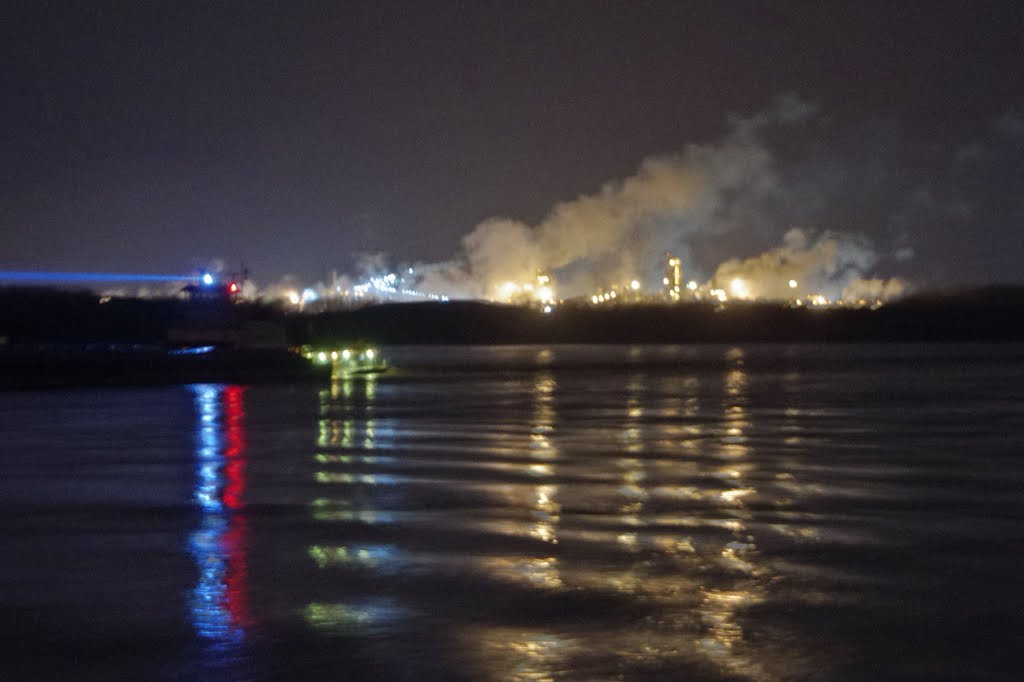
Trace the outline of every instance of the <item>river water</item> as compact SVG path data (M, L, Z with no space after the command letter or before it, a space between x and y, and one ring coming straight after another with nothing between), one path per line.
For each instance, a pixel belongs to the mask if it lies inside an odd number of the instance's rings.
M242 386L218 385L0 393L0 641L6 642L0 672L3 679L794 679L1020 679L1019 652L1024 642L1024 347L1017 345L710 346L584 346L385 349L395 368L382 376L340 379L329 385Z

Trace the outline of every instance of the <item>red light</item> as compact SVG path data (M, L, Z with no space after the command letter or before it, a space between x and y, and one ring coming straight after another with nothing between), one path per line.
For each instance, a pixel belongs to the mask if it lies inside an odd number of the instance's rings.
M222 395L223 403L223 434L224 446L223 455L226 462L224 467L225 485L223 492L223 503L230 509L241 509L243 505L243 496L245 488L245 455L246 445L243 424L245 414L243 402L243 388L233 385L224 387Z
M229 293L233 294L238 293L239 289L239 288L236 282L231 282L228 287Z

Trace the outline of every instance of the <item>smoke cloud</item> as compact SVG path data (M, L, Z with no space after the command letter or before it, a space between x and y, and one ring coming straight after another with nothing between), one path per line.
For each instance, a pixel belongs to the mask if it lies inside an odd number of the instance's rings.
M638 279L648 291L660 288L667 251L681 258L683 272L699 271L703 265L693 262L692 247L696 240L711 235L743 234L754 229L777 229L777 208L789 200L783 176L765 140L770 132L802 124L816 113L814 107L795 96L780 97L769 110L745 117L732 116L728 133L715 144L691 144L679 152L647 157L631 177L606 183L594 193L555 205L542 221L534 226L504 216L486 220L462 239L460 257L448 263L418 266L422 288L456 297L480 297L503 301L514 289L509 283L522 285L534 282L539 274L553 275L559 297L589 296L594 290ZM793 298L790 279L800 281L802 290L834 298L863 278L880 259L865 238L827 230L815 240L803 229L790 229L783 238L783 245L751 258L729 260L719 265L709 285L720 288L739 276L747 282L749 298ZM896 292L897 286L881 287L884 293Z
M444 293L500 299L506 282L532 282L539 273L554 274L560 296L587 295L593 287L639 278L655 288L660 280L664 252L671 251L687 259L691 240L697 234L730 232L742 227L747 216L778 191L779 181L773 156L760 138L767 128L799 124L813 113L812 106L795 97L781 97L770 110L750 117L733 117L728 134L718 144L690 145L678 153L647 157L631 177L606 183L595 193L557 204L538 225L529 225L513 219L498 217L484 221L462 239L463 258L434 270L429 278L429 286L445 286Z
M900 278L881 279L877 278L871 279L858 278L852 281L844 289L842 293L842 299L851 303L862 301L888 301L900 298L908 293L909 287L907 283Z
M714 272L709 282L691 286L703 293L713 289L729 290L734 280L743 280L739 298L790 299L814 294L828 298L885 299L900 295L907 287L901 280L878 280L871 271L876 265L906 262L915 252L904 240L892 246L893 255L884 260L864 236L813 223L838 192L834 176L785 166L771 150L780 135L792 138L795 126L806 126L816 113L815 107L795 96L783 96L764 112L729 118L727 132L716 142L688 145L677 152L645 158L631 176L605 183L595 191L557 204L535 225L501 215L485 220L462 238L459 251L449 262L415 263L398 268L398 286L417 296L522 300L526 292L535 299L590 298L595 292L625 285L650 293L662 290L667 251L680 259L684 280L695 280L695 274ZM389 260L382 253L361 256L358 265L364 282L391 273ZM706 250L709 244L738 256L715 266ZM754 256L772 235L783 234L781 245ZM269 289L294 291L298 285L287 281ZM866 201L855 183L856 207ZM814 227L793 229L795 223ZM550 284L537 278L549 275Z
M782 245L750 258L729 260L719 265L710 283L711 287L727 290L741 288L741 298L782 300L810 294L823 296L830 300L891 299L900 296L907 286L899 280L862 279L865 275L880 259L866 237L845 233L827 232L812 240L807 231L794 227L785 234Z

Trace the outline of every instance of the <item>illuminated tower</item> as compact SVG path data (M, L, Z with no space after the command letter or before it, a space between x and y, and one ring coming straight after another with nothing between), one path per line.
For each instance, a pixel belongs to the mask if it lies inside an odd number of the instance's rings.
M548 313L552 312L552 307L555 303L555 298L550 276L543 274L538 274L537 279L537 285L535 291L536 296L543 312Z
M672 302L676 302L680 300L682 274L681 269L680 259L674 256L670 253L666 252L666 266L665 275L663 281L667 298Z

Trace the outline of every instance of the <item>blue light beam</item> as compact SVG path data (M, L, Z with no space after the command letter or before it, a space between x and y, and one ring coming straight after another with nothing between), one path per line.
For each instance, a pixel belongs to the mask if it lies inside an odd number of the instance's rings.
M61 272L9 271L0 270L0 281L27 282L102 282L106 283L117 282L176 282L197 280L197 275L167 275L120 273Z

